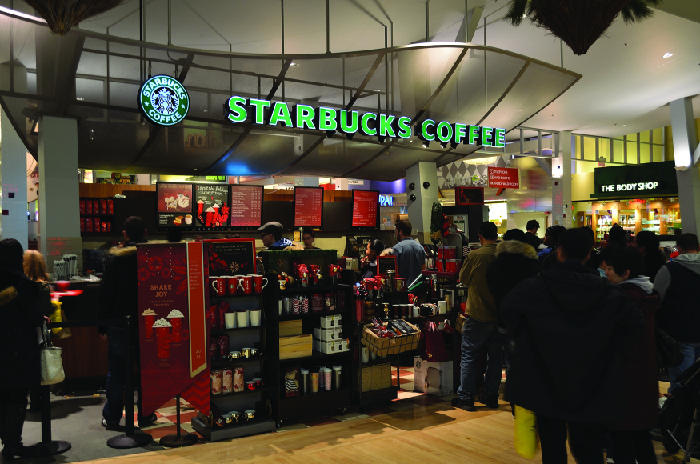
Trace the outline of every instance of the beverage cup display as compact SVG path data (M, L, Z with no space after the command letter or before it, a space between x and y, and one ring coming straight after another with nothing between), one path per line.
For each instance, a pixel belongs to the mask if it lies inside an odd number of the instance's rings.
M187 214L185 217L185 222L187 225L191 225L192 223L192 216L191 214Z
M243 310L240 310L236 312L237 322L237 327L239 328L248 327L248 316L247 311Z
M172 325L163 317L154 323L153 328L155 329L157 345L158 345L158 359L168 359L170 354L171 334Z
M292 310L291 314L297 315L300 314L301 310L301 302L298 298L294 298L292 301Z
M244 294L249 295L253 293L253 280L252 276L245 276L241 275L243 276L239 276L239 286L242 286L243 291L241 292ZM241 283L242 280L242 285Z
M420 308L417 306L413 306L412 311L413 316L414 318L418 318L420 315Z
M334 382L333 380L334 388L336 389L340 389L341 387L341 382L342 366L333 366L333 376Z
M251 357L251 348L247 347L243 347L241 351L242 355L243 358L248 359Z
M146 309L142 314L144 321L146 332L145 334L146 338L153 338L154 334L153 325L156 320L156 312L150 309Z
M197 203L197 212L198 216L201 216L203 209L204 202L203 200L199 200Z
M251 274L252 282L253 294L260 294L268 283L268 279L263 277L262 275L256 274Z
M308 394L309 373L308 369L301 368L303 369L300 370L301 376L301 394L304 395Z
M254 391L256 388L256 382L252 381L247 381L246 384L246 389L250 391Z
M406 280L405 278L396 278L395 281L395 285L396 291L401 291L405 290Z
M258 349L253 347L250 350L251 357L257 356L259 353Z
M325 366L320 366L318 370L319 378L318 385L319 383L319 390L323 390L325 382Z
M227 294L226 281L225 277L210 277L211 286L210 290L213 296L224 296Z
M253 326L260 326L261 324L261 309L256 309L258 310L250 310L250 325Z
M370 357L370 352L368 347L362 347L361 349L362 363L364 364L369 363Z
M245 412L245 416L248 421L250 421L254 419L255 417L255 410L246 410Z
M225 328L228 329L232 329L237 328L237 323L236 325L237 320L236 313L230 312L225 314Z
M238 411L229 411L229 413L227 413L231 416L232 422L232 423L236 423L239 421L240 417L240 415Z
M311 392L313 393L317 393L319 388L319 374L315 372L310 373L311 381Z
M179 310L171 310L167 317L168 320L172 326L172 343L182 343L182 331L184 316Z
M210 206L205 212L205 226L210 228L214 219L214 209Z
M255 377L257 378L253 378L252 381L255 382L256 388L261 388L264 386L263 379L261 378Z
M283 311L283 300L278 300L278 315L282 315Z
M237 285L237 280L235 276L225 276L226 281L227 293L229 295L236 295Z
M438 308L439 314L446 314L447 312L447 302L445 301L438 301Z
M324 368L324 384L325 390L331 390L331 387L332 369L328 368Z

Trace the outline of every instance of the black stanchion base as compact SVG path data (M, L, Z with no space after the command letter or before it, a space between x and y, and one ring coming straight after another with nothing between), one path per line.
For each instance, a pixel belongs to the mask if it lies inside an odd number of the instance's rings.
M128 436L124 434L110 438L107 442L107 446L116 449L128 449L145 446L149 444L153 441L153 437L149 434L136 432L133 436Z
M32 450L31 457L44 457L62 454L71 449L71 443L64 441L51 441L46 443L42 442L38 443L32 446Z
M159 444L162 446L173 448L191 446L198 442L199 437L195 434L189 434L181 435L179 438L177 434L170 434L165 436L160 439Z

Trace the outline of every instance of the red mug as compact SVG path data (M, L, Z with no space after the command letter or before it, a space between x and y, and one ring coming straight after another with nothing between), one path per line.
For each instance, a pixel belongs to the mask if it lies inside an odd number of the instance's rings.
M227 292L226 279L225 277L211 277L210 280L212 288L210 290L213 296L226 296Z
M247 276L252 278L252 293L256 294L260 294L268 283L268 279L263 277L262 275L251 274Z
M237 293L244 294L248 295L252 293L253 287L253 280L251 276L240 275L235 277L237 278Z
M225 280L226 280L227 294L230 295L234 295L236 294L237 286L238 281L236 276L224 276Z

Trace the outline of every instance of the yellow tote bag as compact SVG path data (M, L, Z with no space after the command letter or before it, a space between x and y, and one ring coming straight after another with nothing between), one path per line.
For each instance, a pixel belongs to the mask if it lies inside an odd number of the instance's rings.
M538 445L538 438L534 412L515 405L514 411L515 415L514 428L514 440L516 452L524 458L531 459L535 456Z

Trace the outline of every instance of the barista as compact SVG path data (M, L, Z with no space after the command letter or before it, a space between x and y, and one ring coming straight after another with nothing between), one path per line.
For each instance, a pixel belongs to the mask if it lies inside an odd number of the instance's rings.
M361 260L360 274L362 279L375 277L377 273L377 258L385 248L384 243L380 240L376 239L367 243L367 246L365 251L365 255Z
M302 232L302 241L304 245L304 250L317 250L321 248L314 246L314 233L313 229L309 228L305 228Z

